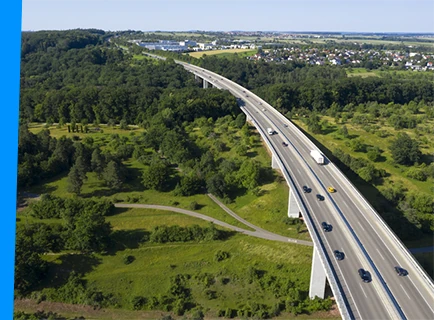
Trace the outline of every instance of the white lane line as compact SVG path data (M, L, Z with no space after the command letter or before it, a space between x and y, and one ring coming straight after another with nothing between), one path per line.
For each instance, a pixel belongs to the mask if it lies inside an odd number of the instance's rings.
M359 225L362 229L364 232L365 230L360 222L361 221L357 221Z
M432 309L430 305L419 290L418 288L413 281L410 276L407 276L413 284L414 288L418 291L420 295L427 305L434 315L434 310Z
M296 168L297 172L301 175L301 173L298 168Z
M406 291L402 285L400 285L405 294L407 295L408 299L412 300L411 299L409 295L408 295Z
M343 203L345 207L349 210L350 210L349 206L347 204L345 200Z
M359 285L361 289L362 290L364 295L365 295L366 298L368 298L361 284L359 282Z
M385 259L381 253L378 249L379 248L376 249L382 259L385 260Z

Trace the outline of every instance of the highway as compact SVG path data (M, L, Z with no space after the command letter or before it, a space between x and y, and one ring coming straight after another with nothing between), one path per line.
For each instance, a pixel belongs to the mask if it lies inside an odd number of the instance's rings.
M310 156L310 151L315 147L292 123L276 111L270 105L248 90L221 76L198 67L178 61L188 70L192 71L218 88L229 90L233 95L243 100L245 112L249 114L256 126L265 132L269 126L278 133L268 138L294 182L306 209L312 217L319 237L328 256L328 260L338 278L348 306L352 313L351 317L357 319L394 319L398 318L417 319L434 319L434 286L403 246L383 224L372 208L354 187L332 163L320 166ZM363 284L357 272L360 267L369 271L372 277L372 282ZM403 277L397 276L394 266L400 266L408 271L408 275ZM333 254L334 249L345 253L345 260L337 261ZM333 226L332 232L324 232L321 227L323 220ZM303 193L302 188L303 184L313 189L311 193ZM332 186L338 191L335 193L327 193L327 186ZM325 201L318 201L315 196L318 192L325 197ZM285 142L289 145L285 147L281 142Z

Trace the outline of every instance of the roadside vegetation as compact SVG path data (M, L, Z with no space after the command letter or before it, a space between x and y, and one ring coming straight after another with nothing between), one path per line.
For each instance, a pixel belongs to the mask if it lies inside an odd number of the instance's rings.
M258 134L248 125L235 100L229 93L215 89L202 90L182 68L170 61L141 60L128 53L102 42L97 35L83 31L68 31L63 47L56 45L62 35L43 45L41 33L25 34L24 41L19 146L18 182L20 194L34 193L42 196L17 214L17 228L15 296L19 298L129 310L158 310L177 316L187 315L202 319L205 314L230 317L243 316L269 318L283 313L289 317L329 310L333 304L330 299L311 301L307 296L310 272L311 248L253 238L224 229L194 218L150 210L113 208L117 202L161 204L193 210L237 226L248 228L227 214L206 196L206 192L212 193L229 205L250 202L257 198L264 199L261 209L268 208L272 197L286 193L286 186L270 168L270 158L264 150ZM269 224L278 232L278 224L285 221L286 211L270 209L274 212L266 221L256 220L262 228ZM288 228L283 234L298 237L300 230Z

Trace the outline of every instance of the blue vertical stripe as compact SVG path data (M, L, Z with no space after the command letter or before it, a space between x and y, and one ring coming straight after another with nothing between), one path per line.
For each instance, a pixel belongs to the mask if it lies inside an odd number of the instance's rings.
M0 186L2 199L0 243L2 244L2 257L0 265L1 270L0 303L0 319L12 319L13 309L14 252L15 246L16 189L17 173L18 118L19 104L19 92L21 24L21 0L5 0L0 3L0 28L1 32L0 43L0 51L1 71L0 75L1 105L1 127L2 137L0 162L2 175Z

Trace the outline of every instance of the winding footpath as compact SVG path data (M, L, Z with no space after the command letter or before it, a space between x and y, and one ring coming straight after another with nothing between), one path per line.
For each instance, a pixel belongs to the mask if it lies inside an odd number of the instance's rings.
M313 246L312 242L297 239L289 238L276 234L270 232L258 227L253 225L240 217L234 213L220 202L219 206L223 205L222 209L223 209L232 216L239 221L247 225L256 231L251 231L231 225L227 223L208 216L191 211L175 207L159 205L141 204L126 204L116 203L114 207L121 208L136 208L151 209L169 211L175 212L183 214L208 221L220 226L242 233L248 235L255 237L269 240L282 242L299 244L309 246Z

